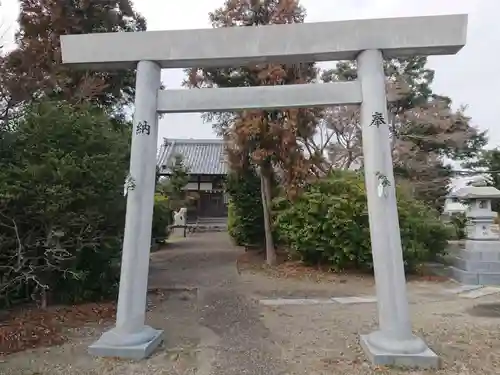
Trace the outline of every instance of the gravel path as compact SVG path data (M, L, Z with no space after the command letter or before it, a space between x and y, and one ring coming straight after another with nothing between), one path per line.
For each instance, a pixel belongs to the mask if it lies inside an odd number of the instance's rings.
M0 375L60 375L64 374L87 375L143 375L148 374L183 375L336 375L386 374L445 375L499 374L500 364L500 306L488 317L477 316L482 311L474 305L498 301L499 294L475 299L464 299L452 294L443 293L443 289L457 286L453 283L413 282L408 284L413 326L416 334L423 336L429 346L441 356L444 366L438 371L401 370L374 367L367 363L358 343L359 334L373 331L377 325L377 312L375 303L348 305L336 304L269 307L261 305L258 300L268 298L322 298L374 295L373 279L369 277L331 275L325 278L300 278L244 269L239 275L234 264L241 251L230 245L226 233L206 233L194 235L152 255L150 278L150 289L161 289L160 293L149 295L148 324L165 330L166 342L151 358L138 362L90 357L85 350L107 327L88 326L81 329L68 331L70 340L62 346L28 351L0 359Z
M359 344L359 334L372 332L377 326L377 311L375 303L345 305L339 304L262 306L262 319L282 348L283 358L290 366L290 375L374 374L451 375L470 375L474 374L491 375L500 373L500 304L493 312L492 317L476 316L477 306L500 302L500 294L473 299L466 299L445 292L447 288L457 287L455 283L411 282L408 286L413 328L442 359L442 367L439 371L405 370L390 368L378 368L368 364ZM290 298L319 297L323 298L345 296L374 295L374 287L372 278L348 277L333 277L327 282L315 282L310 280L286 279L277 279L258 272L243 272L242 278L247 290L255 299L283 297Z
M9 356L0 360L0 375L57 375L61 374L88 375L141 375L146 374L191 375L275 375L286 374L279 347L274 344L269 331L262 322L258 303L247 296L242 288L235 265L241 251L231 246L225 233L205 233L192 236L152 255L149 288L165 291L157 295L151 295L148 302L150 310L147 317L149 325L165 330L166 342L151 358L138 362L124 361L106 358L93 358L86 353L86 347L108 327L86 327L80 330L68 331L70 340L62 346L29 351Z
M293 369L289 374L372 374L375 369L367 363L359 345L358 336L360 332L367 333L376 329L376 308L374 304L358 305L289 306L277 308L266 308L265 319L266 324L274 334L280 335L279 343L283 348L284 359L292 364ZM443 365L439 371L409 371L415 375L440 374L444 375L459 374L498 374L500 363L500 339L497 319L472 318L466 314L457 312L463 310L463 305L459 302L454 302L414 305L412 321L415 333L424 337L428 345L442 357ZM394 374L404 374L408 371L394 369L379 369L379 373Z
M216 375L239 375L244 374L261 375L273 375L282 374L285 367L281 357L281 353L271 339L269 330L264 325L261 320L256 306L250 302L243 296L224 289L206 291L202 299L206 304L201 313L201 323L216 333L220 338L220 342L217 346L211 374Z
M272 375L285 374L285 365L281 359L281 351L273 342L269 331L262 322L260 316L260 307L254 299L248 297L236 270L236 261L241 252L233 247L229 242L226 233L207 233L191 236L189 243L180 244L177 249L155 254L151 271L151 283L160 287L179 285L198 287L199 324L217 336L217 344L210 346L214 353L209 375L241 375L245 374L260 375ZM170 285L158 285L167 281Z

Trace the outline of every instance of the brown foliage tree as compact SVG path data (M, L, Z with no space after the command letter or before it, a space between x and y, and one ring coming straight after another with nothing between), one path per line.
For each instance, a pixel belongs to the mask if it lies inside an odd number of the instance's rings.
M261 188L266 234L266 247L267 263L275 264L276 257L270 222L271 197L271 182L277 171L288 194L293 198L313 168L314 157L306 157L302 140L313 136L318 122L318 110L297 109L293 110L261 110L232 113L204 115L207 120L215 121L215 129L228 140L228 153L232 168L241 168L249 157L261 176ZM259 64L245 67L209 69L189 69L186 84L190 87L241 87L271 85L299 84L313 82L316 78L318 72L313 63L291 65L283 64ZM239 27L278 24L299 23L304 21L305 12L297 0L227 0L224 6L209 14L213 27Z
M396 178L410 189L414 196L440 208L442 198L447 192L451 174L451 168L444 165L444 157L463 159L472 157L486 142L485 133L480 132L477 128L471 125L471 119L465 115L465 107L453 111L450 98L433 94L430 88L434 75L433 71L425 68L426 58L416 57L411 59L393 59L385 62L387 85L389 116L389 124L392 135L393 158ZM328 149L330 160L335 167L346 168L362 165L362 145L359 112L357 105L329 108L325 114L327 133L333 134L332 142ZM352 80L357 78L356 65L352 62L342 62L337 65L337 69L323 73L324 82Z
M8 87L15 101L20 102L43 96L49 96L55 99L64 99L74 103L90 98L95 103L111 109L120 110L124 104L132 103L135 76L133 71L101 72L78 71L61 65L60 35L69 34L127 31L141 31L146 29L145 19L133 11L129 0L91 0L69 1L47 0L22 0L19 21L20 29L16 36L17 48L8 56L8 68L16 78L16 82Z
M12 81L12 74L7 69L7 64L5 46L7 44L8 34L11 26L2 15L2 11L4 7L0 1L0 131L4 130L6 122L7 116L13 108L13 101L8 88L8 82Z

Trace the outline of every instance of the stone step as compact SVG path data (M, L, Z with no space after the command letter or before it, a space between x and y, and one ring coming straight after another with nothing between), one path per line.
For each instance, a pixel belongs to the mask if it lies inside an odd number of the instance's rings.
M450 266L451 277L455 280L463 284L470 285L500 285L500 272L479 272L469 271L458 268L454 266Z
M500 273L500 261L492 261L476 260L473 258L463 258L460 256L454 256L450 258L450 265L462 270L466 271L475 272L487 272Z
M500 272L466 270L457 266L457 262L453 265L447 261L448 264L434 263L429 263L425 265L426 271L438 276L448 277L462 284L469 285L489 285L500 286Z
M461 283L471 285L500 285L500 251L495 250L488 246L483 249L477 247L473 250L461 250L448 258L452 278Z
M479 241L467 240L465 243L465 248L452 255L457 255L461 258L468 261L475 261L500 262L500 241Z
M221 217L209 217L205 218L198 218L197 223L202 224L210 224L215 223L219 224L221 223L223 224L227 223L227 218Z
M227 226L219 225L199 225L194 228L194 232L200 233L207 232L223 232L227 231Z

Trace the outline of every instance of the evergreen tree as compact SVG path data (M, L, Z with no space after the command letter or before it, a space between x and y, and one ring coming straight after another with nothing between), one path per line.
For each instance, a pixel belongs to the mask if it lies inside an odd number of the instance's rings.
M189 168L185 166L184 160L182 155L178 154L174 156L174 160L169 167L170 171L170 175L160 183L158 190L162 194L168 197L169 205L172 210L177 210L185 206L187 198L186 195L185 188L189 181Z
M13 121L12 127L16 131L4 132L8 139L0 148L0 307L32 298L39 300L43 306L50 302L75 302L85 300L96 300L113 296L117 290L125 211L125 200L123 196L123 183L128 168L130 137L130 125L117 129L104 111L87 103L77 106L61 101L44 101L23 107L23 113Z

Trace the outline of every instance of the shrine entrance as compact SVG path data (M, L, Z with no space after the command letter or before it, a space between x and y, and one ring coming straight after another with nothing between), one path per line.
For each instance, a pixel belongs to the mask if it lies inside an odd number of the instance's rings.
M467 15L441 16L381 19L214 29L68 35L61 37L63 63L77 68L102 70L137 69L134 125L128 186L126 222L116 325L89 348L93 355L132 358L145 358L163 341L163 333L144 324L149 261L149 253L156 168L156 152L158 132L158 113L239 111L245 109L269 109L329 106L344 104L360 104L363 148L370 230L379 313L379 330L361 337L361 343L367 355L374 363L430 367L437 366L439 359L422 340L412 334L404 274L387 115L387 105L383 59L416 55L449 55L457 53L466 43ZM173 68L238 66L263 63L292 63L357 59L359 80L340 83L230 88L209 88L186 90L160 90L161 69Z

